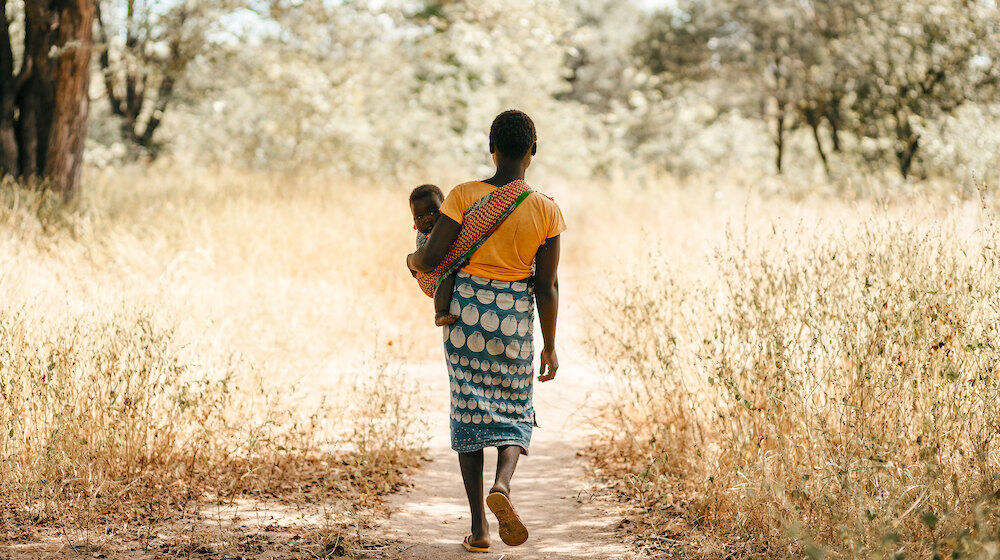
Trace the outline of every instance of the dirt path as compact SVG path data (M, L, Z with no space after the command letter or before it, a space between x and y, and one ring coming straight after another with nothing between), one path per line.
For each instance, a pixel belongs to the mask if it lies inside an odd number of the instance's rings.
M527 543L518 547L506 547L497 535L495 519L491 517L493 544L490 554L473 555L463 549L459 543L469 531L469 515L455 454L450 450L448 430L448 384L444 364L432 363L405 370L403 375L420 386L434 417L429 419L432 438L429 451L430 462L413 476L411 490L393 497L390 504L395 511L381 529L395 543L371 558L437 560L481 558L495 560L564 559L599 559L614 560L635 558L616 537L614 529L619 517L609 514L594 500L583 469L583 459L576 454L585 445L595 404L601 400L602 387L583 363L564 359L557 380L535 386L535 407L540 427L534 431L529 456L521 459L512 484L512 498L531 535ZM495 464L495 450L487 450L486 478L491 485Z

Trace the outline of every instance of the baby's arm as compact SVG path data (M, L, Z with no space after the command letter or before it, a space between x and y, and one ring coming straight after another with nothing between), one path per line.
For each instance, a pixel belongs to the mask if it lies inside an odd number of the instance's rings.
M415 248L418 250L426 245L428 239L428 235L418 231L416 235ZM417 277L417 273L414 269L409 269L411 275L415 278Z

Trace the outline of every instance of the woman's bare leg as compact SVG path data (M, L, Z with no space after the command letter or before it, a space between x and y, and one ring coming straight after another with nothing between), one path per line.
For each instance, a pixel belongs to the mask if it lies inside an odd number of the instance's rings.
M483 473L484 457L483 450L458 454L461 471L471 511L471 545L488 547L490 542L489 531L489 524L487 520L483 492Z
M511 480L517 465L518 460L521 454L522 448L516 445L510 445L506 446L498 447L498 453L495 483L489 492L501 492L509 497Z
M522 448L516 445L498 447L498 458L496 478L487 501L487 505L496 516L499 524L499 534L504 543L510 546L517 546L524 543L529 537L528 530L520 519L510 499L510 483L520 455Z

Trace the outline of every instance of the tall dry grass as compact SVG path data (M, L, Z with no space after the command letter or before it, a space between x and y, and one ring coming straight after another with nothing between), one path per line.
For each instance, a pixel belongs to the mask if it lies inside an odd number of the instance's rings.
M990 553L995 542L997 354L997 228L977 202L913 189L876 203L879 186L817 193L741 176L613 184L533 181L561 205L570 227L563 239L560 353L567 364L578 363L584 347L615 383L607 419L613 428L593 449L597 468L645 515L635 518L646 543L701 557L833 555L839 557ZM398 363L438 358L439 333L431 327L431 302L417 291L401 260L414 242L405 194L421 180L381 184L304 174L288 175L164 165L92 173L78 207L69 209L7 184L0 193L0 455L0 522L7 541L32 541L51 533L141 540L204 517L205 507L263 507L275 503L314 511L309 547L282 550L290 556L342 553L380 496L398 486L420 443L419 391L398 384ZM167 549L179 555L204 550L187 536ZM261 544L252 534L233 539L252 553Z
M600 367L616 378L616 402L607 412L612 426L592 449L597 469L641 513L630 522L643 543L658 554L684 554L696 557L995 557L998 552L1000 461L998 450L1000 379L1000 262L997 251L1000 229L977 200L962 201L936 195L878 203L809 197L793 205L781 198L751 195L740 201L743 211L692 199L688 211L675 214L687 235L652 225L632 249L620 252L623 271L612 275L591 307L594 326L586 339ZM672 243L688 244L698 237L702 250L678 250ZM726 227L698 228L724 219Z
M65 208L45 196L6 183L0 192L0 426L0 540L26 542L50 535L115 535L115 539L137 539L196 516L207 505L245 501L337 505L328 531L316 538L338 542L353 532L382 495L400 486L404 469L415 463L421 444L420 407L396 377L395 361L418 345L410 327L421 318L401 262L409 243L405 198L398 216L388 220L364 220L396 197L383 188L355 199L354 191L321 177L267 175L225 170L138 167L91 175L83 198L75 208ZM397 252L383 250L387 240L398 240Z

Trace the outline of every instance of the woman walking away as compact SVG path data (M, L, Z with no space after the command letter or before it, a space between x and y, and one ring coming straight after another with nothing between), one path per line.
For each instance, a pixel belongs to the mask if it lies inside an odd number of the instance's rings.
M537 302L543 342L538 380L544 382L554 378L558 367L555 340L558 299L557 272L561 234L566 227L560 210L553 200L529 188L523 177L538 147L533 121L523 112L511 110L497 115L490 129L489 148L497 171L490 179L465 183L454 188L445 200L426 244L406 258L411 271L447 275L449 270L457 271L450 312L459 319L443 328L446 361L450 380L452 447L457 453L472 516L471 534L461 543L470 552L489 552L490 533L485 511L487 505L498 519L500 537L507 545L518 546L527 540L529 534L512 504L511 481L520 455L528 452L535 415L532 402L534 308ZM483 448L498 448L496 479L483 503Z

